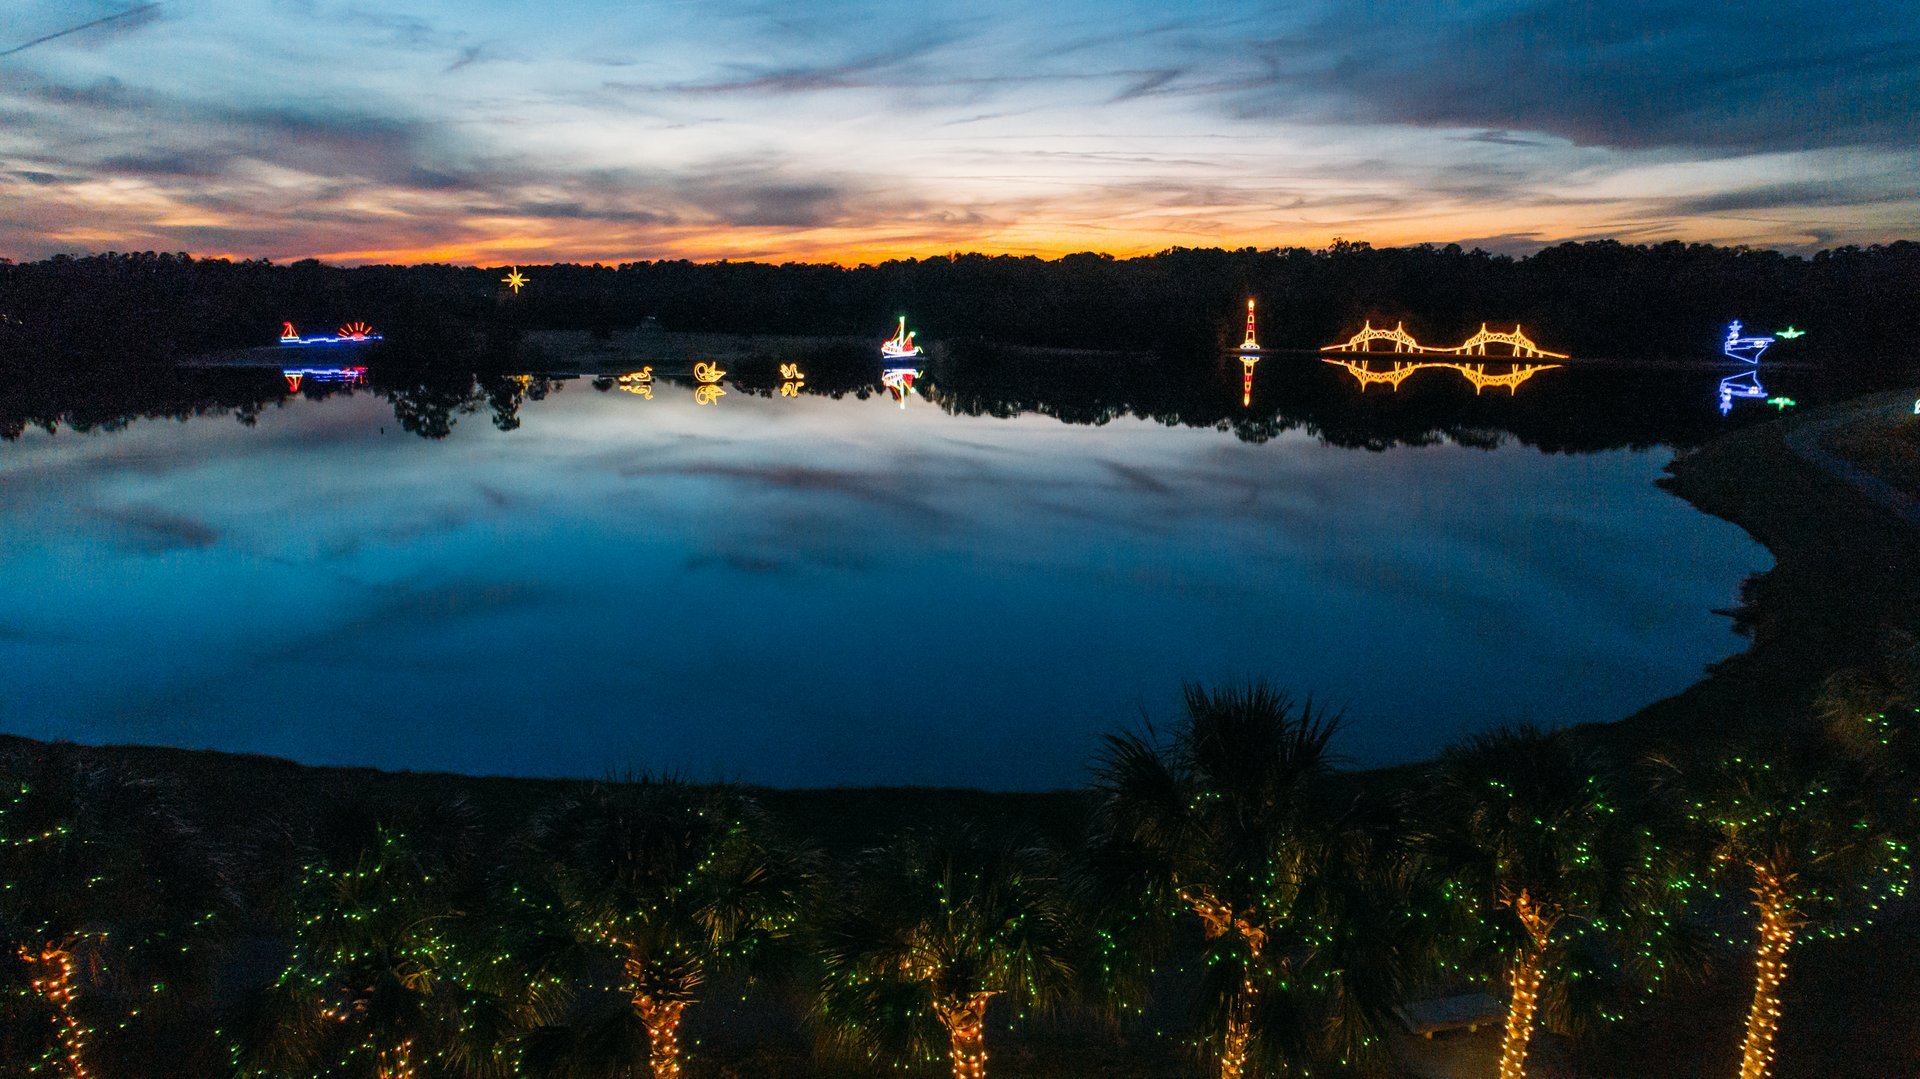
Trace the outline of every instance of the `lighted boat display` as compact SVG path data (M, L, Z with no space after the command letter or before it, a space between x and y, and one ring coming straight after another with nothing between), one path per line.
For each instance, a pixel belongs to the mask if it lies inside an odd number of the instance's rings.
M922 371L911 368L888 368L882 372L881 383L887 388L903 410L906 406L906 400L913 392L914 381L923 375Z
M899 319L894 335L885 341L881 346L882 356L891 359L903 359L922 355L924 350L914 343L914 333L907 330L905 324L906 318L903 314Z
M1730 323L1723 346L1723 354L1732 359L1750 363L1758 363L1762 355L1775 341L1774 336L1741 336L1742 323L1736 320Z
M368 324L356 321L340 327L333 336L302 337L291 321L284 321L279 341L282 346L351 345L383 341L383 337Z

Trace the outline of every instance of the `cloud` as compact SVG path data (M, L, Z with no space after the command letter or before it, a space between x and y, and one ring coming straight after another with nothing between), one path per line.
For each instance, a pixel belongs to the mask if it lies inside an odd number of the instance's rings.
M1266 71L1263 86L1232 103L1242 115L1341 117L1348 120L1550 134L1581 145L1623 148L1684 147L1726 151L1859 145L1892 146L1920 141L1920 25L1904 0L1866 0L1852 5L1754 5L1728 0L1621 0L1604 4L1530 3L1331 5L1316 24L1294 37L1263 42L1255 51Z
M219 540L219 533L205 523L155 508L135 505L123 509L95 510L95 516L109 525L109 533L122 548L145 554L161 554L174 551L206 549L212 546Z
M0 59L59 40L80 36L84 39L96 41L115 35L133 32L160 18L161 3L142 3L133 7L48 33L11 47L0 50Z

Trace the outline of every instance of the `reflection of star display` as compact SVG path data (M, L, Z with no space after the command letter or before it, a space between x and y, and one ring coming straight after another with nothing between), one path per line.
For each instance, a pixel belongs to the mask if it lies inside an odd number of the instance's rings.
M501 280L516 294L528 282L528 278L521 274L516 266L511 271L509 275Z

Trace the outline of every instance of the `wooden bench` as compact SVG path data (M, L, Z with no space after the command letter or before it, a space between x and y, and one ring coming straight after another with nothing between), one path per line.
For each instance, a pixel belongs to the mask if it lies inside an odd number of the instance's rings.
M1437 1033L1464 1030L1474 1034L1483 1025L1497 1023L1504 1019L1507 1009L1488 993L1476 992L1395 1006L1394 1012L1411 1033L1430 1039Z

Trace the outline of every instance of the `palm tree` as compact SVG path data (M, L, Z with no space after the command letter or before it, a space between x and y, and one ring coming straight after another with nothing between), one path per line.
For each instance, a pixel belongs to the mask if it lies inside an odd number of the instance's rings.
M47 747L12 755L0 764L0 981L15 982L17 990L0 1009L0 1058L31 1058L70 1079L91 1077L99 1047L86 996L89 989L113 981L119 996L156 993L187 971L183 961L194 937L231 899L220 860L158 785L118 769L92 764L81 754ZM141 1032L134 1018L157 1010L157 1002L143 1001L118 1017L115 1028L137 1038Z
M767 825L751 802L732 791L656 780L595 787L536 819L522 840L522 861L541 868L553 896L551 906L575 941L617 960L624 970L630 1003L649 1035L648 1059L655 1079L675 1079L682 1071L679 1028L687 1008L697 1002L707 978L721 968L748 968L794 932L810 877L805 857L769 842Z
M1688 816L1703 833L1710 866L1748 889L1758 929L1754 958L1755 983L1742 1049L1740 1079L1762 1079L1770 1073L1789 951L1797 939L1810 932L1842 933L1844 918L1870 917L1884 898L1907 890L1912 869L1907 845L1876 820L1854 777L1807 759L1776 752L1772 757L1748 754L1711 761L1676 774Z
M983 1079L987 1073L986 1018L996 998L1017 1011L1055 1006L1067 996L1074 975L1072 922L1055 856L1046 849L990 838L969 829L903 839L862 856L846 884L829 895L821 930L826 971L820 1006L822 1020L839 1042L878 1055L931 1057L943 1041L955 1079Z
M1355 799L1337 794L1328 748L1339 721L1264 684L1221 690L1185 687L1185 724L1163 745L1151 733L1110 735L1096 784L1098 803L1088 858L1088 881L1107 902L1108 968L1142 961L1162 945L1153 932L1168 919L1194 919L1204 936L1209 977L1207 997L1220 1079L1241 1076L1256 1050L1305 1066L1318 1053L1351 1058L1374 1041L1398 977L1393 962L1374 947L1392 928L1391 920L1375 923L1373 943L1355 932L1361 922L1345 916L1373 904L1370 862L1384 869L1395 860L1373 847L1355 815ZM1284 1008L1263 1009L1261 1001L1284 991L1288 996Z
M1440 765L1433 790L1436 827L1429 840L1458 897L1497 945L1510 994L1498 1074L1501 1079L1521 1079L1543 995L1565 989L1548 981L1595 943L1596 934L1619 933L1630 937L1638 925L1661 926L1679 895L1675 874L1630 804L1623 803L1616 775L1607 763L1566 734L1523 728L1484 734L1449 752Z
M323 1070L328 1074L371 1074L381 1079L410 1079L421 1071L453 1069L471 1076L501 1075L510 1071L500 1049L506 1039L502 1030L515 1024L510 1003L485 989L476 958L465 946L466 916L457 905L446 853L382 827L368 846L351 855L319 856L306 869L292 908L293 949L272 994L264 1030L255 1041L242 1073L267 1076Z

